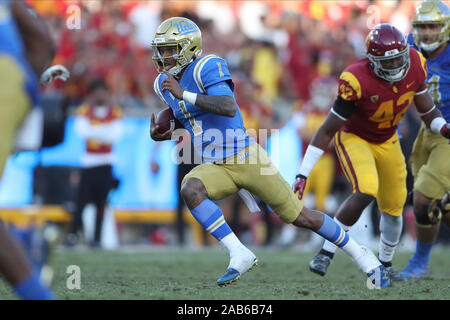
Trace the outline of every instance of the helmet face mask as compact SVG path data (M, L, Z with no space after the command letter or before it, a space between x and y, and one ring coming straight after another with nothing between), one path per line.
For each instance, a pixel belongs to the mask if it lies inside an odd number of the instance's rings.
M409 45L404 36L398 29L388 24L380 24L373 28L368 35L366 40L367 56L371 63L374 73L379 77L391 83L397 82L406 77L410 67Z
M414 28L414 36L418 39L418 43L421 49L425 51L430 52L437 50L442 44L440 40L443 29L443 24L435 24L429 23L431 24L417 24Z
M171 73L174 71L170 72L172 68L176 67L179 56L180 49L178 45L167 44L165 45L153 46L153 55L152 60L156 69L160 73L167 71Z
M414 14L412 21L414 41L421 49L427 52L433 52L439 48L449 40L450 34L450 9L443 1L435 0L426 0L418 6Z
M410 65L409 48L408 44L403 51L399 52L398 50L394 49L392 53L386 52L387 56L369 56L369 60L371 61L374 66L374 72L380 77L387 81L392 82L396 82L402 80L406 75L409 70Z
M166 71L175 76L179 74L188 64L201 54L202 50L201 32L197 25L189 19L181 17L176 17L165 20L158 28L151 45L153 50L153 55L152 60L156 69L160 73Z

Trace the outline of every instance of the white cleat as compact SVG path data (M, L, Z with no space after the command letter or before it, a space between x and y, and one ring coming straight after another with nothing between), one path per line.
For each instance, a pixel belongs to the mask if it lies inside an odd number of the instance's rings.
M365 246L361 246L361 252L359 256L354 259L355 262L358 266L368 277L367 284L370 289L374 288L378 289L388 287L390 284L389 275L387 271L377 258L374 253Z
M219 286L223 286L231 283L239 279L241 275L250 270L257 265L258 261L255 255L251 251L247 249L242 249L239 253L231 257L230 263L225 274L216 281Z

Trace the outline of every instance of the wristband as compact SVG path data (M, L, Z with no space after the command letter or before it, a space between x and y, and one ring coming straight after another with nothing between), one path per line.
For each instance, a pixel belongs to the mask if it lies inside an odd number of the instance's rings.
M432 132L440 134L440 132L443 126L447 124L446 120L445 119L441 117L436 117L438 118L435 118L431 121L430 128Z
M197 94L195 93L190 92L185 90L184 92L183 90L183 99L184 101L189 103L193 105L195 105L197 97Z
M318 161L325 151L321 149L310 144L307 149L299 170L299 174L307 178Z

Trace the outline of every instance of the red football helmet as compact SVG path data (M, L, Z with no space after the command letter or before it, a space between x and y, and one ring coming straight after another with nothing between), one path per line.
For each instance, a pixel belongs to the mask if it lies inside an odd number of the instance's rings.
M379 24L371 30L366 39L366 43L367 55L372 64L375 74L379 77L391 83L400 81L406 76L410 66L409 45L404 35L395 27L389 24Z

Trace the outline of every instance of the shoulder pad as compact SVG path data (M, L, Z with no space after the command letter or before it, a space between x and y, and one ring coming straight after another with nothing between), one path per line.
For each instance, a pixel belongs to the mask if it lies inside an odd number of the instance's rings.
M212 54L204 57L197 63L194 69L193 73L194 79L199 89L202 93L206 92L205 88L209 86L219 82L224 81L231 79L231 76L229 72L228 67L224 59Z
M414 41L414 37L412 33L409 33L407 36L407 41L410 45L411 46L415 48L416 48L416 45Z
M339 80L339 84L338 95L343 99L349 101L353 101L361 99L362 93L360 82L353 72L346 70L340 75Z
M416 70L420 70L423 72L424 76L423 82L424 81L427 79L428 73L426 61L426 59L421 52L417 50L412 48L410 51L410 54L411 64L418 64L421 66L418 66Z

